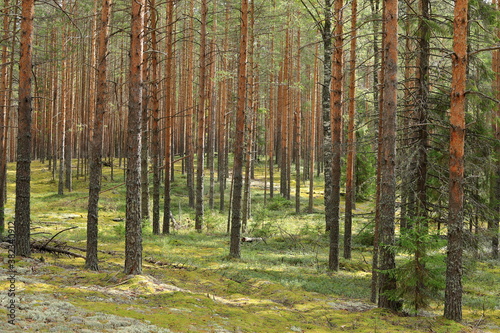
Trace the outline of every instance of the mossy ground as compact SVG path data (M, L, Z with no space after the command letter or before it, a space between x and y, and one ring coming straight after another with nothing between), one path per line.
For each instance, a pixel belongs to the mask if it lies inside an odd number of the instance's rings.
M100 251L100 272L85 271L83 259L35 252L31 258L16 258L18 309L16 313L17 326L13 327L4 321L0 325L0 331L14 331L23 327L29 331L113 332L117 331L142 332L336 332L500 332L500 270L498 262L477 261L464 279L464 322L460 324L444 320L442 316L442 305L438 302L420 317L402 316L378 309L369 302L371 249L355 242L353 260L341 260L341 271L333 273L327 271L328 241L323 231L322 200L319 192L314 214L295 214L293 204L281 199L267 200L265 205L260 183L254 189L253 216L248 227L248 235L265 237L265 242L242 243L242 259L236 260L227 258L229 240L225 232L227 216L207 209L206 228L202 234L192 231L193 211L186 206L187 198L182 189L185 180L180 174L176 179L173 214L182 227L169 236L153 236L147 222L144 228L144 275L132 277L123 275L124 249L124 186L103 193L100 203ZM73 192L57 196L57 186L45 164L33 163L32 218L33 238L43 238L69 227L79 227L60 234L56 239L78 248L85 248L86 201L87 190L85 177L75 180ZM3 249L0 286L2 303L7 302L7 251ZM13 213L13 172L9 171L7 219L11 221ZM370 222L359 216L355 221L355 235ZM360 203L356 213L369 213L373 208L372 203ZM116 175L115 181L104 181L103 188L112 188L124 181ZM6 318L6 308L0 310Z

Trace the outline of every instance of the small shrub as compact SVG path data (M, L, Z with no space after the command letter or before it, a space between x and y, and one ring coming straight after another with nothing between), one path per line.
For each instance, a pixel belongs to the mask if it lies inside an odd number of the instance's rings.
M411 314L417 314L419 310L428 308L431 302L440 299L445 283L444 279L445 271L444 255L438 251L444 244L437 234L433 234L429 232L427 225L423 219L416 219L411 221L408 229L402 231L399 243L396 249L409 255L408 259L389 273L395 277L397 281L398 288L388 295L394 300L403 300L403 305Z
M277 225L275 223L271 222L258 222L253 224L249 234L251 234L256 237L261 237L266 238L274 236L278 233L279 229Z
M356 244L364 246L373 246L374 242L374 223L371 223L371 222L366 225L365 226L358 234L354 235L353 240Z
M120 223L117 225L113 226L113 230L116 236L120 237L124 237L125 235L125 225L124 223Z
M289 200L280 196L276 196L271 199L266 208L272 211L277 211L286 210L286 208L290 208L293 207L293 203Z

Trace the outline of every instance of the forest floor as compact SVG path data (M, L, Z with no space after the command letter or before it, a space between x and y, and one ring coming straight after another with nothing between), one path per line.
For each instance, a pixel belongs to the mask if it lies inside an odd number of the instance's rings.
M314 214L293 214L293 204L284 200L268 200L266 205L256 203L263 199L256 192L252 218L247 231L248 236L264 237L264 241L242 243L242 260L232 260L227 257L229 240L225 232L227 217L207 209L205 230L202 234L192 231L192 211L185 207L185 195L182 189L174 189L176 207L174 214L180 227L169 236L153 236L149 225L144 226L144 248L143 275L127 276L123 274L124 250L123 189L118 187L104 193L101 198L99 250L100 270L96 272L84 269L84 259L48 253L34 252L31 258L15 258L15 298L8 295L11 274L8 269L7 249L1 247L0 283L1 315L0 332L179 332L474 332L500 332L500 264L482 258L468 263L464 280L464 321L460 324L442 319L442 301L437 300L427 309L414 316L401 315L379 309L370 302L371 251L369 246L355 245L352 260L341 260L341 270L333 273L327 271L328 239L324 234L320 209ZM84 178L74 183L74 192L57 196L57 184L51 180L49 171L43 165L35 164L33 184L32 228L33 238L47 240L58 232L62 232L51 242L65 245L71 251L82 255L85 247L86 189ZM368 224L362 217L372 209L371 204L358 204L359 217L355 231L359 237ZM8 324L6 306L13 299L16 305L15 325ZM13 199L10 194L6 212L7 220L13 220ZM111 188L120 183L120 179L106 183L104 188ZM12 194L13 182L11 177L8 190ZM185 181L178 177L178 185Z

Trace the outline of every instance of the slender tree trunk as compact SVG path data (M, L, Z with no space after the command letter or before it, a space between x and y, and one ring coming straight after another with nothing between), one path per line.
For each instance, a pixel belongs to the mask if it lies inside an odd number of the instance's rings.
M9 39L9 28L11 20L9 15L10 11L10 0L4 0L3 17L3 27L4 31L3 38L4 42L1 49L1 60L3 65L0 70L0 238L3 234L5 229L5 217L6 185L6 155L7 141L6 120L9 109L10 101L8 101L8 90L11 90L8 86L8 72L9 66L7 66L8 60L7 42Z
M159 102L158 57L157 24L158 17L157 16L156 0L149 0L151 27L151 47L152 51L151 56L151 115L152 119L151 124L151 133L152 137L151 142L151 153L153 177L152 202L153 203L152 216L152 224L153 234L158 235L160 232L160 189L160 146L159 123Z
M499 231L500 209L500 162L498 162L498 158L500 157L500 148L497 147L496 154L497 160L496 164L493 169L491 195L490 202L494 213L492 218L488 225L488 228L491 234L491 244L492 248L491 253L493 259L499 259ZM495 74L495 78L493 84L493 91L496 92L495 98L500 101L500 50L495 50L493 53L493 71ZM497 103L494 114L492 116L492 127L496 139L500 141L500 104ZM498 13L500 9L500 1L497 0L493 2ZM496 32L498 40L500 38L500 28L497 28Z
M464 160L466 87L467 51L468 0L456 0L454 11L454 30L452 64L451 100L450 111L450 141L449 180L449 209L448 232L447 261L444 318L456 321L462 321L462 286L463 222L463 209L464 191L463 187L464 177Z
M143 85L141 64L143 59L143 26L144 0L133 0L131 7L131 30L130 53L129 88L129 107L127 132L127 145L128 161L126 179L126 223L125 256L125 265L124 270L125 274L137 275L142 273L142 232L141 209L141 138L142 85Z
M226 152L226 129L227 117L226 115L228 107L228 94L229 78L224 78L220 83L220 87L219 91L220 95L220 110L219 123L218 164L219 196L220 196L219 212L223 212L225 207L225 194L227 174L226 171L227 170L226 163L227 165L225 150ZM224 33L223 52L227 53L229 48L228 44L229 34L229 27L226 23ZM230 5L226 2L225 15L225 19L227 23L229 20ZM228 67L227 60L223 57L221 60L222 71L227 71Z
M335 271L339 270L339 245L340 223L339 219L340 201L341 158L342 149L341 145L342 137L342 98L343 76L343 12L343 0L336 0L334 8L335 32L334 38L335 42L332 73L332 95L331 99L332 103L332 141L333 145L332 164L332 215L330 235L329 269Z
M243 149L245 132L245 116L247 72L247 56L248 34L248 0L241 0L240 36L238 72L238 101L236 119L236 129L234 147L234 157L233 176L234 186L232 196L232 213L231 226L230 249L230 256L234 258L240 258L241 212L242 183L243 155Z
M27 257L31 256L30 241L30 192L31 150L32 138L31 133L32 111L32 93L31 89L32 73L32 48L33 32L34 0L22 0L21 25L21 39L19 67L19 83L18 126L17 149L16 184L15 219L15 254Z
M427 179L428 159L427 154L428 144L428 130L427 126L428 120L427 112L428 108L429 82L429 60L430 56L429 33L430 7L429 0L420 0L420 12L421 16L419 20L418 43L417 72L417 101L416 105L417 129L417 135L416 174L416 213L419 218L426 218L427 214Z
M378 206L379 208L380 192L380 166L381 140L380 119L378 120L379 126L377 137L377 151L376 194L376 208L374 224L374 241L372 265L371 295L370 300L374 303L376 303L378 298L379 279L379 275L378 271L379 267L379 236L380 216ZM379 87L379 52L378 33L380 24L378 20L373 20L373 29L375 32L373 36L373 49L374 53L373 76L373 90L374 94L373 99L375 113L380 114L380 99L383 94L383 86ZM379 9L379 0L370 0L371 10L373 16L378 15Z
M91 146L89 185L89 194L87 224L87 253L85 267L91 270L98 270L98 258L97 254L98 244L98 210L99 194L101 189L102 167L103 124L104 116L108 107L107 65L107 59L109 35L109 28L111 13L112 0L102 0L101 16L98 40L98 58L96 95L97 99L96 103Z
M148 48L149 46L148 39L145 35L143 38L143 47L146 51L144 56L142 67L142 73L143 81L148 83L143 84L143 90L141 106L142 110L141 111L141 217L144 223L149 222L149 201L150 196L149 187L149 172L148 168L149 164L149 120L150 116L149 111L150 106L149 106L151 86L150 69L150 59L152 52ZM146 4L144 18L145 30L144 34L151 29L146 26L150 23L150 13L149 5Z
M166 48L166 61L165 102L165 152L164 199L163 234L169 234L170 232L171 195L171 188L172 150L172 128L174 123L173 119L174 101L174 96L173 92L175 79L175 74L173 64L174 59L173 48L174 34L173 29L175 20L174 19L174 0L167 0L167 25Z
M351 32L350 55L349 99L348 112L348 131L347 154L346 179L345 213L344 242L344 259L351 259L352 218L352 212L355 200L354 181L354 174L356 155L355 129L354 127L356 107L356 53L357 31L357 0L352 0L351 7Z
M193 140L193 114L194 110L193 93L194 69L193 51L194 37L194 1L190 0L189 23L189 35L187 39L187 60L186 69L187 73L186 82L187 85L185 93L186 99L186 111L187 109L186 120L186 169L189 205L190 207L195 208L194 160L193 153L194 155Z
M319 106L318 108L318 89L319 79L318 56L318 48L316 45L314 66L313 73L313 83L311 101L311 119L310 126L311 130L310 137L311 142L310 149L310 153L309 180L309 192L308 211L309 215L313 213L314 203L314 173L316 153L316 132Z
M333 156L331 117L331 106L330 89L332 77L332 15L331 11L332 7L332 0L325 0L324 9L324 20L322 32L323 54L323 73L322 96L322 109L323 131L323 152L324 174L325 181L324 184L324 195L325 213L326 231L329 232L334 222L335 216L333 193L333 174L332 170Z
M296 87L296 94L294 94L296 103L294 110L295 134L295 143L294 141L296 155L295 153L295 173L296 177L295 182L296 182L295 195L295 210L298 215L301 211L300 203L301 183L301 165L302 153L301 144L302 139L301 135L302 129L302 120L301 89ZM300 87L301 77L301 73L300 71L301 67L300 50L301 46L300 45L301 41L300 30L299 30L297 38L297 50L296 77L296 82Z
M67 79L67 72L66 68L67 64L66 59L62 61L62 70L61 77L62 81L60 84L56 82L56 86L61 90L60 99L55 101L59 106L59 110L57 120L57 128L59 133L58 152L59 163L58 180L58 194L63 196L64 192L64 171L65 161L64 163L66 143L65 143L67 134L65 129L66 121L66 106L65 101L67 97L68 92ZM66 32L63 32L62 40L62 44L66 46ZM67 47L63 47L63 54L67 53Z
M413 61L415 52L414 39L412 36L412 23L411 19L406 19L404 26L404 35L407 36L405 42L404 65L404 94L403 98L404 106L404 114L402 122L402 149L401 157L402 165L407 166L403 172L401 184L401 200L400 223L400 232L405 232L408 228L408 222L411 215L413 215L414 197L415 188L413 187L414 173L415 168L412 163L412 158L408 161L407 157L413 155L412 139L412 131L415 106L413 97L415 93L415 65ZM413 10L413 3L407 3L405 7L406 15L410 15Z
M198 121L197 142L197 159L196 192L195 228L198 232L202 231L204 216L204 166L205 144L205 113L207 77L206 75L207 69L206 58L207 60L207 17L208 13L207 0L202 0L201 5L201 19L200 42L199 79L199 98L197 114Z
M395 217L396 195L395 169L396 157L396 119L397 97L398 23L398 0L384 0L384 33L385 37L383 45L384 49L383 76L384 89L380 117L381 140L380 165L380 194L379 201L380 221L380 268L382 272L379 279L380 286L379 307L395 310L399 309L399 302L392 300L386 293L396 289L396 280L387 271L395 268L395 254L393 248L395 241Z
M72 150L74 129L73 128L73 119L74 115L73 110L74 101L73 97L74 75L73 64L74 55L72 54L68 57L66 70L67 74L66 75L67 84L64 90L66 91L65 106L64 108L65 112L65 122L64 126L66 133L64 143L64 186L68 192L72 192L72 164L73 152ZM68 34L71 39L73 34Z

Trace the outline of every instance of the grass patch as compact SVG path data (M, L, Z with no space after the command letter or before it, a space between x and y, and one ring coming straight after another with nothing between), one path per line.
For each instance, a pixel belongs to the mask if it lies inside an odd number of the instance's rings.
M173 213L180 226L170 235L152 235L150 222L146 220L143 230L143 276L132 277L123 275L125 222L125 186L118 186L123 180L123 172L116 172L113 181L104 181L103 189L113 189L102 193L100 204L99 245L100 272L85 271L84 260L35 252L31 259L17 259L16 266L23 281L18 283L23 294L43 298L50 302L65 301L96 316L90 316L95 332L120 327L120 318L129 318L175 332L210 332L219 331L252 332L337 332L344 331L367 332L473 332L479 327L492 331L500 329L500 311L498 283L500 272L497 262L479 262L464 280L464 326L442 319L442 304L434 304L425 317L403 317L377 309L369 303L371 260L370 225L369 214L374 209L371 202L359 203L354 223L354 248L352 260L340 260L340 272L327 272L328 238L324 232L323 199L319 190L315 197L315 214L295 214L294 202L278 197L264 199L261 183L252 185L253 200L251 216L245 236L264 237L264 241L242 244L242 259L228 259L229 238L226 234L227 212L206 209L204 233L194 232L194 211L187 204L185 181L181 174L176 177L173 193ZM85 248L87 188L84 178L74 182L74 192L58 195L56 183L45 165L33 162L32 225L36 238L43 238L69 227L79 227L60 234L56 239L76 247ZM7 208L9 220L13 214L13 172L10 164ZM7 250L1 250L2 256L6 258ZM262 175L256 172L256 177L262 179ZM7 268L5 263L1 268L5 272ZM109 170L104 170L109 180Z

